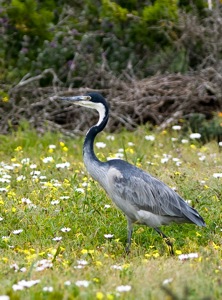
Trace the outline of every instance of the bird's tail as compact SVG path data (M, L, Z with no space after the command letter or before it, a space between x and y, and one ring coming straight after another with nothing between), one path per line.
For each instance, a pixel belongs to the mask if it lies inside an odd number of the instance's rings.
M184 214L186 217L187 218L193 223L199 226L205 227L206 225L205 221L204 220L197 211L193 208L189 206L189 209L185 212L184 213Z

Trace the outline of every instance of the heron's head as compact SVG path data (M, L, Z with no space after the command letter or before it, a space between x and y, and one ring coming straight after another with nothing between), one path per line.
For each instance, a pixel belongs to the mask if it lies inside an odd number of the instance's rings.
M102 123L103 122L107 123L108 119L109 111L108 105L106 101L101 94L93 92L89 93L85 94L87 95L75 96L59 97L60 100L64 100L70 102L74 103L73 104L82 106L97 110L99 114L99 120L97 124L98 125Z
M107 107L107 104L105 100L101 94L93 92L89 93L85 94L87 95L73 96L69 96L59 97L60 100L64 100L70 102L71 102L76 105L82 106L90 108L95 109L98 111L100 111L102 107Z

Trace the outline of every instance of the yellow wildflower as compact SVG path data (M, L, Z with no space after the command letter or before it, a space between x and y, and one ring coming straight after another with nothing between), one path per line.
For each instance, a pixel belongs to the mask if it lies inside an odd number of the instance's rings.
M2 257L2 261L6 263L8 262L8 258L6 257Z
M35 260L38 256L38 255L34 253L34 254L27 255L26 257L25 257L27 261L31 261Z
M95 262L96 266L98 266L99 267L103 265L101 261L97 261Z
M19 146L14 149L17 153L18 152L22 150L22 146Z
M131 154L134 154L134 150L131 148L127 148L126 151L127 152Z
M128 269L130 266L130 264L128 263L124 264L121 266L125 269Z
M8 198L15 198L16 197L16 193L13 191L9 191L7 194Z
M153 253L152 255L154 258L158 258L160 255L158 252L157 253Z
M216 250L220 249L220 246L216 244L213 242L212 244L214 249Z
M101 300L104 298L104 294L101 292L97 292L96 295L96 299Z
M177 171L173 173L175 174L173 175L181 175L181 173Z
M113 300L114 298L115 297L111 294L109 292L106 296L108 300Z
M7 96L5 96L2 98L2 102L8 102L9 101L9 97Z
M142 164L140 162L136 162L136 166L140 168L142 167Z
M88 252L88 250L86 249L82 249L81 252L83 254L87 254Z
M138 234L142 234L140 233L144 232L144 228L140 227L136 230L137 231L134 233Z

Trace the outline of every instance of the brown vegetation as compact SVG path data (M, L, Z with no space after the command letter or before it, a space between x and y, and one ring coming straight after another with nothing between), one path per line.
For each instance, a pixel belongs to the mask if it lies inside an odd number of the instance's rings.
M8 133L12 128L16 128L19 123L23 120L28 120L31 125L41 132L43 132L47 129L53 130L59 130L64 133L69 134L81 133L97 120L97 113L89 114L87 110L80 110L74 106L56 100L58 95L74 95L83 94L89 91L98 91L106 97L111 107L111 118L108 125L108 131L115 131L124 127L132 131L137 125L149 122L155 125L159 125L162 129L174 123L179 119L188 116L193 113L202 113L210 118L214 111L222 111L222 76L213 69L209 67L198 74L183 75L179 74L158 75L140 80L136 80L132 78L117 78L113 76L108 72L102 71L97 74L88 74L89 77L87 81L94 87L99 86L103 88L97 89L81 88L67 89L61 88L58 79L52 70L47 70L42 74L38 76L30 78L25 78L18 84L10 90L10 101L3 104L0 109L0 132L4 134ZM52 87L43 88L39 86L39 81L47 73L52 73L54 79Z

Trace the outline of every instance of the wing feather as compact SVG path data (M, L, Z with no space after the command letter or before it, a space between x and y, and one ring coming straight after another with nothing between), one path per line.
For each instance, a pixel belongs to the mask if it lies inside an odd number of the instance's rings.
M200 226L205 226L205 223L203 219L195 209L190 206L174 191L168 186L161 181L140 169L122 160L112 160L106 163L109 169L108 174L109 182L107 192L116 204L118 206L126 213L127 207L133 206L136 210L140 210L150 212L156 215L172 217L185 221L192 222ZM128 214L131 210L129 207Z
M135 168L131 174L121 171L122 177L118 176L114 178L113 183L115 191L118 195L120 197L126 201L129 201L131 205L135 206L139 210L145 210L153 213L159 215L163 215L181 217L183 216L182 210L187 207L185 202L180 196L169 187L165 184L149 174L139 169Z

